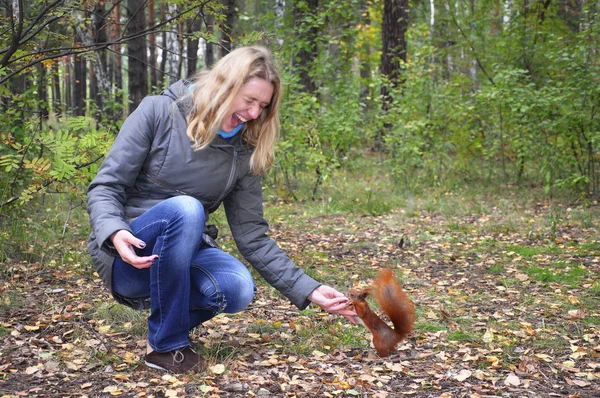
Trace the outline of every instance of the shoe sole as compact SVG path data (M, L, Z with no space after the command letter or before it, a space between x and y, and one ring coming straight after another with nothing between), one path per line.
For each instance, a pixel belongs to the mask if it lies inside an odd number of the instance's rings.
M145 364L149 367L155 369L167 371L169 371L169 370L158 365L151 363L147 361L145 361Z

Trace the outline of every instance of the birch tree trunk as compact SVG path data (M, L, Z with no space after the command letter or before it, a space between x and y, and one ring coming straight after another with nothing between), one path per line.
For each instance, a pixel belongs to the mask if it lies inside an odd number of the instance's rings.
M180 61L181 48L177 33L179 28L179 24L170 27L166 34L166 42L164 45L163 57L166 56L166 73L168 77L168 84L170 85L174 83L179 79L180 73L179 67ZM171 15L177 15L177 6L173 4L168 4L168 10Z

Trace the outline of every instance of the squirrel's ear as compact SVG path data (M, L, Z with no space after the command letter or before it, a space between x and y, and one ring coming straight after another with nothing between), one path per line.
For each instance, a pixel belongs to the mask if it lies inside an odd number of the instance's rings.
M360 293L359 298L363 300L367 298L370 295L370 291L369 290L365 290Z

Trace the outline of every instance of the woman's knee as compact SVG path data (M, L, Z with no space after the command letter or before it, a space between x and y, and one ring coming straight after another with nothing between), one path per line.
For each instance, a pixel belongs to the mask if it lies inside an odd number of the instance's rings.
M247 275L237 274L236 277L232 278L228 284L227 291L223 292L226 304L225 312L230 313L234 313L239 312L247 308L251 303L253 301L256 289L252 278L249 272L246 269Z
M173 214L178 217L195 222L201 220L204 224L206 216L203 204L198 200L189 196L181 195L166 200L164 204L173 207Z
M192 299L192 308L199 310L209 310L216 314L224 312L227 313L234 313L239 312L247 308L254 298L255 291L255 287L253 279L250 273L244 265L235 259L235 264L229 264L217 270L211 270L194 265L192 267L192 280L197 282L192 282L192 295L198 296Z

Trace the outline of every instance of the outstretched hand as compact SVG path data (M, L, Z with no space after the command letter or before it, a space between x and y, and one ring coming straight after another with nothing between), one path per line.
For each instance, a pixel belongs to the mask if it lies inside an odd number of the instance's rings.
M355 318L357 314L348 308L348 298L333 288L325 285L322 285L317 288L309 295L308 299L326 311L333 314L337 314L342 316L349 320L352 324L356 324Z
M144 249L145 243L141 240L137 238L130 232L126 230L119 230L110 237L113 245L119 254L122 260L138 269L149 268L158 257L157 255L141 257L137 256L134 248Z

